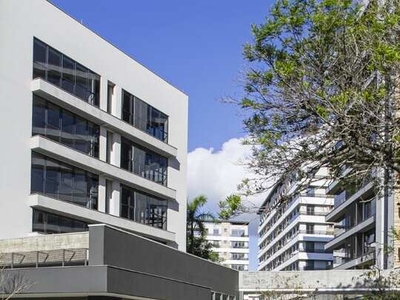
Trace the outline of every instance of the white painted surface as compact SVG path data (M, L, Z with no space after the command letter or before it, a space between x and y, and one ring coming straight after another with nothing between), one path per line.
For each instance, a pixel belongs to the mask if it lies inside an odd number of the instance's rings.
M48 88L49 94L60 98L62 104L75 106L75 111L84 116L92 115L110 126L120 134L126 134L162 153L169 155L168 182L168 190L176 190L169 195L174 197L176 205L168 209L168 231L175 234L174 243L181 251L186 249L186 234L185 229L187 192L186 192L188 100L187 96L113 46L47 1L43 0L28 1L0 0L0 36L1 40L0 55L0 131L3 141L0 148L0 215L1 223L0 238L8 238L23 237L31 233L32 221L32 210L29 202L30 186L32 102L32 90L39 91ZM115 83L115 99L112 110L114 117L94 107L89 107L85 102L74 100L74 96L66 97L62 91L39 80L32 83L33 41L34 36L87 67L101 76L101 91L100 107L104 108L107 100L105 96L107 81ZM121 113L121 88L126 90L169 116L168 144L159 141L118 120ZM119 215L119 183L115 182L115 188L110 207L111 214ZM118 163L119 140L116 140L114 162ZM154 227L148 230L154 233Z

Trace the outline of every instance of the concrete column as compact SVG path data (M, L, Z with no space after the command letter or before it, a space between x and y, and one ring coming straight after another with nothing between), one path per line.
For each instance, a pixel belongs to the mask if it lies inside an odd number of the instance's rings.
M107 100L108 84L108 80L103 76L101 76L100 81L100 109L106 111L107 111Z
M106 161L106 157L107 153L106 154L107 148L107 129L102 126L100 127L99 146L99 159L103 161Z
M98 211L105 212L106 191L106 181L104 177L102 176L99 177L98 197Z
M118 182L113 182L112 187L113 191L112 192L112 196L110 200L110 214L116 216L120 216L120 198L121 190L120 183Z
M117 118L121 118L122 104L122 91L121 87L117 86L115 86L114 89L114 95L112 109L112 115L116 116Z
M376 266L381 269L385 268L384 267L384 259L385 255L384 244L385 240L384 235L385 237L384 226L385 221L384 218L384 200L385 202L383 195L377 195L376 198L376 241L375 245L376 249Z
M117 133L113 133L113 145L111 155L111 164L116 165L114 166L120 167L121 153L121 135Z

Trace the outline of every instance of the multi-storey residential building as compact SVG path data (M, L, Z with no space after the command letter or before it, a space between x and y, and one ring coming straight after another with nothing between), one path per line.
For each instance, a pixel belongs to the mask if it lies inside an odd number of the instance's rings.
M207 233L206 239L213 244L212 250L218 254L221 261L221 264L236 270L244 271L248 271L249 265L249 245L248 222L236 221L221 221L209 222L204 223Z
M339 269L367 269L374 265L382 269L391 268L399 265L399 241L393 238L393 229L398 229L400 225L399 221L400 214L398 196L398 191L388 191L380 190L376 185L376 176L381 176L376 172L371 172L371 175L362 181L355 183L346 183L346 176L352 172L349 167L342 172L343 180L335 180L327 187L327 193L334 195L334 209L326 216L326 220L330 222L335 222L335 235L334 239L325 245L325 249L334 253L334 262L333 267Z
M0 239L42 234L86 231L89 224L103 223L145 236L185 251L187 121L188 97L183 93L84 26L45 0L21 2L15 1L0 1L0 34L2 42L0 49L0 113L2 144L0 152L0 216L1 222Z
M326 169L321 169L316 175L313 181L306 190L299 193L294 193L298 185L294 179L290 182L276 184L269 194L258 212L260 216L260 222L258 231L259 237L258 245L259 249L258 256L259 262L258 271L303 270L322 270L330 268L333 260L332 253L324 249L326 243L333 239L333 224L325 222L325 216L333 207L333 198L325 194L326 183Z

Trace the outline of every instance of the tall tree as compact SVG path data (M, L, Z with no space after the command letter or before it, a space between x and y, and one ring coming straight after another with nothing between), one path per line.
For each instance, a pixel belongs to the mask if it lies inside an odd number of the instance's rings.
M212 213L203 211L203 206L207 203L207 199L204 195L200 195L193 199L187 206L187 252L200 257L214 261L218 261L218 255L211 250L212 244L206 240L206 230L203 222L207 221L211 221L216 220Z
M239 102L240 106L248 112L249 116L243 124L249 135L247 143L255 145L250 165L263 180L255 182L245 182L250 192L263 190L265 181L272 177L285 181L295 174L297 179L306 183L321 166L329 166L332 178L340 178L344 168L350 168L354 171L345 178L350 181L366 180L374 170L400 171L400 121L398 91L400 63L400 0L377 1L333 0L276 0L264 24L252 26L254 41L244 46L244 55L250 66L245 79L245 96ZM391 181L386 177L381 186L390 185Z

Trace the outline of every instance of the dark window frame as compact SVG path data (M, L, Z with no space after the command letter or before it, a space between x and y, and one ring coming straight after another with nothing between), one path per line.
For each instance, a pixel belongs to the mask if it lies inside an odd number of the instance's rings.
M96 107L99 107L100 103L100 75L91 70L70 57L66 55L37 38L34 36L33 43L33 70L32 79L40 78L57 86L67 92ZM37 61L36 56L37 47L44 47L46 52L45 62ZM60 56L60 61L57 66L49 64L50 57L49 52ZM73 64L73 69L64 68L64 59ZM85 77L78 77L78 66L81 72L82 71L86 73ZM83 84L79 82L78 78L84 79L85 83ZM73 70L72 74L73 79L71 82L71 72L67 70Z
M168 144L168 138L169 116L137 97L123 89L122 92L121 119L126 122L144 132ZM160 119L166 120L163 124L164 128L162 129L155 125L155 118L151 117L155 114L157 114L162 117ZM146 116L141 116L144 111ZM125 101L129 101L129 104L125 103Z

